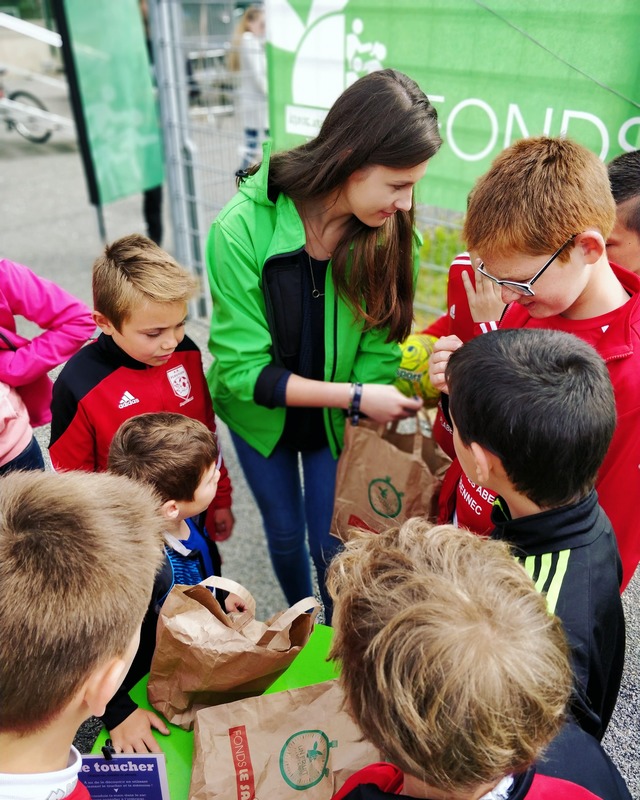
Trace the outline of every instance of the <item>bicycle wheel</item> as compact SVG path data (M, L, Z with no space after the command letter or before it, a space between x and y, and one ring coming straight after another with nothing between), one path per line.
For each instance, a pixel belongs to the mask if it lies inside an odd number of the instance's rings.
M20 111L19 118L13 120L13 125L18 133L28 140L34 143L45 143L51 136L53 129L47 120L37 115L32 116L26 112L24 114ZM29 106L46 112L47 108L38 98L28 92L19 90L9 94L8 99L19 103L25 106Z

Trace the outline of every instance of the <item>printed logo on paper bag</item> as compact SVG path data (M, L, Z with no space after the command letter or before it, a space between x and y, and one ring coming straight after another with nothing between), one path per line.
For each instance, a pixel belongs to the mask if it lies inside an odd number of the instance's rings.
M303 790L315 786L328 774L327 764L328 764L330 748L338 746L336 740L330 741L324 732L319 730L302 730L289 737L282 748L280 755L280 768L283 779L292 789Z
M237 796L238 800L254 800L255 796L255 787L254 774L248 744L248 740L246 728L243 724L242 726L233 727L228 730L237 784Z
M269 31L270 42L278 48L296 54L291 77L293 104L286 107L285 130L290 133L311 137L316 136L327 112L339 95L360 77L383 68L387 52L386 44L367 40L364 21L360 18L352 20L351 27L347 32L344 10L349 0L313 0L305 21L301 18L288 0L271 0L269 7L270 18L274 20Z
M385 478L377 478L371 481L368 488L368 494L370 505L374 512L380 516L387 518L396 518L402 509L402 501L403 493L397 490L391 482L391 478L388 476Z

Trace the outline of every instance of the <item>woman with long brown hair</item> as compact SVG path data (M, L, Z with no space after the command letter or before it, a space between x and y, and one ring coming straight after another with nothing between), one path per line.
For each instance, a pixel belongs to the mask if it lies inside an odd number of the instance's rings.
M214 360L208 378L217 413L229 425L241 465L261 511L273 566L289 603L308 595L312 588L305 531L328 618L331 612L324 584L325 568L338 544L329 535L335 484L336 460L342 446L346 416L356 421L360 412L381 423L415 414L422 401L405 397L392 385L400 358L398 343L411 331L419 239L414 230L413 189L441 144L436 111L418 85L404 74L385 69L363 77L346 89L329 111L317 137L295 149L272 155L267 144L262 163L240 176L238 195L218 214L208 240L207 261L213 304L210 345ZM305 492L298 469L301 456Z

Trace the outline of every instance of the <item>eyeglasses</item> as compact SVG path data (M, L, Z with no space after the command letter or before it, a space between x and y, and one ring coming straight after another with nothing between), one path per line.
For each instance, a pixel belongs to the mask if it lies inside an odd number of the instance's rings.
M489 279L497 285L506 287L515 293L530 297L535 296L535 293L531 287L557 258L561 253L575 238L578 234L574 234L560 247L531 279L525 282L521 282L498 279L487 272L484 267L484 263L482 261L477 269L480 274Z

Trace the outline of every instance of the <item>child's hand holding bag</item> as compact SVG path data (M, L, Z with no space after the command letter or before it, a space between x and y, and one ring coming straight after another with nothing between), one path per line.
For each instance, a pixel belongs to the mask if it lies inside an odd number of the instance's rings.
M294 659L310 637L320 605L313 597L305 598L265 623L255 620L255 600L247 590L235 581L214 576L193 587L175 585L163 606L159 617L156 644L148 686L148 695L150 703L171 722L187 729L191 729L197 709L262 693ZM245 608L244 612L225 613L208 587L220 588L238 596Z

